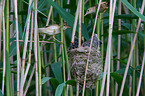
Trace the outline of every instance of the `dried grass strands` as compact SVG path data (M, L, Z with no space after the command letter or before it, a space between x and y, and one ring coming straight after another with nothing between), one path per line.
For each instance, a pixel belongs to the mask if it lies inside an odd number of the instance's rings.
M79 82L81 87L82 87L84 83L84 79L81 79L85 77L85 70L88 56L89 52L89 47L87 46L83 47L81 47L70 50L70 61L72 65L71 72L72 70L72 74L77 82ZM91 50L90 56L89 59L88 70L86 71L88 71L86 75L87 76L86 81L86 86L87 88L91 88L91 89L95 87L95 83L97 78L98 78L101 73L102 69L102 65L100 61L101 61L100 57L100 53L99 48L97 50L94 46Z
M23 94L24 80L24 75L25 65L25 61L27 49L28 40L29 34L30 18L31 16L31 8L30 7L32 3L32 0L29 0L28 14L28 18L26 28L25 40L24 45L23 52L22 61L21 74L20 88L20 96L24 95ZM30 14L29 15L29 13L30 13Z
M34 17L34 11L32 11L31 24L31 31L30 38L29 51L28 59L27 66L24 76L24 82L23 82L25 85L26 78L31 65L31 54L32 48L32 44L33 40L32 42L33 38L33 31ZM31 74L34 73L32 70ZM28 85L28 84L27 83L27 85ZM26 92L25 93L26 95ZM24 94L24 96L25 96L25 95Z

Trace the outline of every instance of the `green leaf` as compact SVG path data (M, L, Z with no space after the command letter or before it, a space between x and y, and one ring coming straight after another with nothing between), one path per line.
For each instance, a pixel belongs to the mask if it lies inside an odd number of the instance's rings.
M45 77L41 79L41 83L42 85L52 78L53 77Z
M136 33L134 31L122 30L116 30L118 31L113 31L112 34L115 35L120 35L132 33ZM107 32L102 35L100 36L105 36L109 34Z
M13 42L14 40L16 40L16 37L14 37L15 35L13 35L13 39L11 39L12 41L11 42L13 43L10 45L9 52L10 54L9 55L11 56L11 55L16 55L16 51L17 49L16 49L16 42ZM20 24L18 23L18 30L19 30L19 39L22 40L22 35L23 33L22 33L22 30ZM22 42L19 42L19 46L21 46L22 45ZM14 23L14 25L16 25L15 21L11 22ZM15 34L16 34L16 33ZM15 38L15 39L14 39Z
M74 16L67 12L62 8L54 2L51 0L47 0L48 2L49 3L54 7L61 16L68 24L71 28L73 28L74 20L75 19ZM82 34L85 38L87 41L89 39L89 35L88 35L86 26L82 23L82 27L81 25L82 30ZM79 28L77 23L77 32L79 32Z
M61 96L62 92L63 92L63 88L66 82L63 83L59 85L58 86L55 93L55 96Z
M117 83L119 87L121 87L122 79L123 79L118 73L112 72L111 71L110 76L114 78L114 79Z
M123 14L119 15L115 15L114 18L115 19L138 19L138 17L136 15L132 14ZM101 19L109 19L109 14L108 16L105 16Z
M117 73L113 72L111 72L110 75L117 83L118 85L118 90L120 90L123 78ZM129 96L128 93L128 89L126 84L125 83L123 94L123 96ZM119 93L119 91L117 92ZM118 95L119 95L120 94L118 94Z
M116 30L118 31L113 31L113 33L111 34L116 35L120 35L124 34L135 33L134 31L124 30Z
M54 74L56 79L57 79L59 83L62 83L63 82L62 75L61 67L60 62L56 62L56 63L51 64L51 68Z
M76 85L77 82L75 80L69 80L65 83L73 86L77 86Z
M3 96L2 91L1 89L0 92L0 96Z
M64 89L65 84L67 84L75 86L76 85L76 81L74 80L69 80L59 85L56 90L55 95L56 96L61 96L61 95L63 91L63 87Z
M125 68L123 68L118 70L115 72L119 74L124 74L125 70ZM132 76L132 69L130 67L127 74L128 75Z
M47 1L45 0L41 0L38 2L37 9L41 11L42 11L43 7L44 9L46 4L47 6ZM48 10L48 9L47 8L47 10Z
M57 79L50 77L45 77L41 79L41 85L45 84L48 80L50 80L54 88L56 89L59 84L59 81L58 83Z
M145 21L145 16L138 12L127 0L121 0L121 1L125 6L126 4L127 9L128 8L136 15L144 21Z
M132 25L128 23L121 23L121 26L126 29L129 30L130 30ZM135 27L135 26L134 25L134 27Z

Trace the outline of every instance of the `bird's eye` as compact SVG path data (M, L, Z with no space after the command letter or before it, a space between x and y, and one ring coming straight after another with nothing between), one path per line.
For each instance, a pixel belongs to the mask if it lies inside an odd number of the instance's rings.
M86 11L89 12L89 9Z

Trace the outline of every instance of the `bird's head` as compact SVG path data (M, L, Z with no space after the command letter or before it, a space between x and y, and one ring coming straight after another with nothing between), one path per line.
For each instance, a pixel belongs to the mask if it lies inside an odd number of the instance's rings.
M67 23L65 21L63 24L63 30L67 30L65 29L70 28L72 27L69 27Z
M96 11L96 6L88 8L85 15L84 16L88 15L89 14L97 12Z
M107 10L109 5L109 1L105 1L101 3L101 8L100 11L101 9L106 11Z

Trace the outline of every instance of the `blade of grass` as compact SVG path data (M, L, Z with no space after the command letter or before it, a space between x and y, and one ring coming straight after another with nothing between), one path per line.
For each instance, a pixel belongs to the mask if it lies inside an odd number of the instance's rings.
M142 20L145 21L145 16L138 12L127 0L121 0L121 1L125 6L126 4L127 9L128 8L136 15Z

